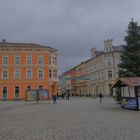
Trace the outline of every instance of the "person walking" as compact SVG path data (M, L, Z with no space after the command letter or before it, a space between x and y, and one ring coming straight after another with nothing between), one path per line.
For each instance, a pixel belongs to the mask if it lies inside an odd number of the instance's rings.
M56 102L56 97L57 99L56 95L53 95L52 97L54 105Z
M68 100L68 94L67 90L65 94L66 100Z
M67 99L69 100L70 95L69 91L67 94Z
M66 100L69 100L70 94L69 92L71 91L67 90L66 93Z
M100 102L101 104L103 95L101 92L99 94Z

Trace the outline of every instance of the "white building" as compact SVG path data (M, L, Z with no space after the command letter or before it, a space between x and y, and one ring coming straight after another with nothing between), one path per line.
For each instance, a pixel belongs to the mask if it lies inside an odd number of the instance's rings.
M104 51L96 51L96 48L91 49L91 59L90 59L85 62L86 66L86 72L88 79L89 77L88 84L88 94L90 94L94 96L99 94L100 92L105 95L112 95L111 88L110 88L115 79L118 78L118 65L120 62L120 54L123 48L122 46L112 46L112 38L111 40L107 39L109 40L104 41Z

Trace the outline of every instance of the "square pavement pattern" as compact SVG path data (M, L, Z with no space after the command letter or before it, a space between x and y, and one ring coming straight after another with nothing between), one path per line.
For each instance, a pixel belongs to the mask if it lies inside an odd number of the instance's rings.
M78 97L76 98L70 98L69 102L64 99L59 99L56 104L50 103L49 105L48 101L42 101L38 104L31 102L26 103L22 101L0 101L0 140L140 140L140 111L136 111L121 109L120 105L116 104L112 98L108 98L104 97L102 103L99 103L99 98L94 99L90 98Z

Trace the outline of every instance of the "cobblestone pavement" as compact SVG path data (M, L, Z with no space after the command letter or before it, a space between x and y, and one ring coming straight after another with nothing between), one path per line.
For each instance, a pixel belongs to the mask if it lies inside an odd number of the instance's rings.
M99 103L99 99L95 99L87 98L79 97L81 98L72 98L68 101L61 99L57 101L57 104L49 103L44 101L37 104L31 102L25 103L21 101L12 102L12 101L7 102L1 101L0 104L0 140L140 140L140 111L135 111L120 109L120 105L115 104L114 100L111 98L104 98L102 103Z

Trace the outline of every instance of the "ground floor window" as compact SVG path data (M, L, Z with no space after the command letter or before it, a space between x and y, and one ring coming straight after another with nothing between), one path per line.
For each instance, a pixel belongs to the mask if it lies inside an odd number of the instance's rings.
M31 90L31 86L27 86L27 90Z
M17 85L15 88L15 98L18 98L19 96L19 87Z
M6 99L7 97L7 87L3 87L3 99Z
M41 85L40 84L39 89L43 89L43 86Z

